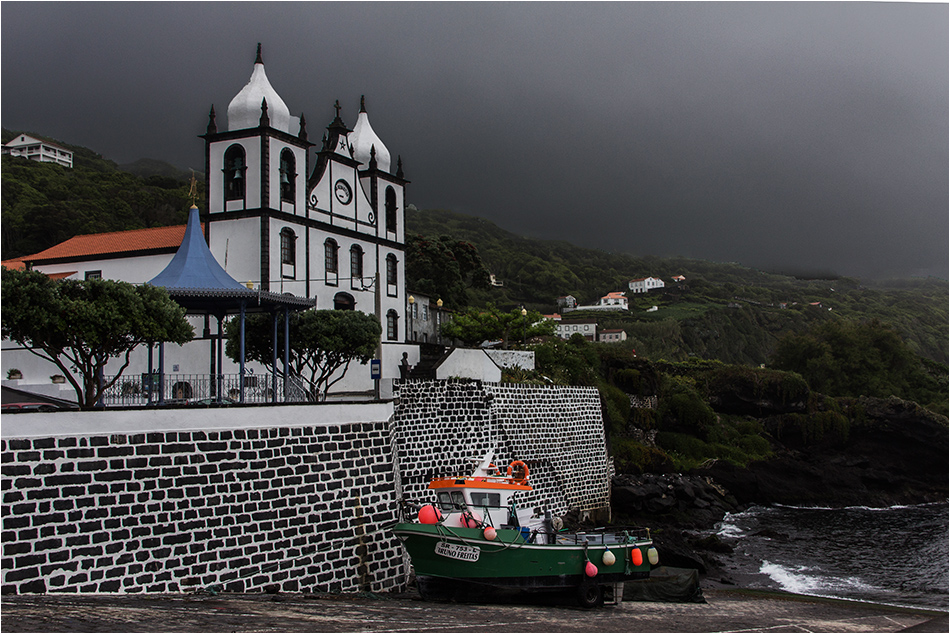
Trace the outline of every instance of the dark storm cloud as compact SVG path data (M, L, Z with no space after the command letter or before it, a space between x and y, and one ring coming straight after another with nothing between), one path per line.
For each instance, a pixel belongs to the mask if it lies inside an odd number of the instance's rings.
M393 154L404 158L411 202L422 208L446 208L487 218L516 233L637 254L684 255L778 270L829 270L857 276L948 274L948 12L946 4L810 3L610 3L606 4L226 3L2 3L3 126L32 130L93 148L121 163L154 156L187 168L203 165L202 134L212 102L222 119L228 103L249 78L256 42L263 42L268 77L294 114L305 112L313 140L330 121L333 101L340 98L345 122L354 124L360 95L365 93L372 124Z

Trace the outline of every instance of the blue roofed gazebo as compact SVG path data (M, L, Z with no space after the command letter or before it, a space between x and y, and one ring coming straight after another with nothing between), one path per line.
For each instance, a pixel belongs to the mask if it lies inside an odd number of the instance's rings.
M245 402L245 317L248 312L267 312L272 315L274 350L273 364L275 371L271 396L275 403L277 398L276 379L278 318L283 315L284 329L284 384L283 397L287 398L289 367L289 312L314 308L316 300L248 288L229 275L212 255L203 235L197 206L192 204L184 237L178 251L166 267L147 284L164 287L175 302L184 307L189 315L206 315L206 335L212 343L210 374L216 378L214 396L219 403L223 400L222 388L223 376L221 372L224 346L223 321L229 315L239 315L240 325L240 402ZM164 380L164 343L159 345L159 382ZM216 336L211 336L208 319L211 315L218 319L218 331ZM163 402L164 389L159 385L159 404Z

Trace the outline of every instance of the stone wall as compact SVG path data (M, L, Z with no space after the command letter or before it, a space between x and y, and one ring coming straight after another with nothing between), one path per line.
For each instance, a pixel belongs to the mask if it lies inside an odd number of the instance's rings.
M590 510L608 506L610 466L606 451L599 396L596 389L492 384L475 381L396 381L398 403L334 404L264 407L116 410L5 415L0 450L3 593L46 592L184 592L197 590L251 592L274 588L287 592L380 592L405 588L409 569L401 546L388 529L398 518L398 499L430 500L427 484L434 475L468 474L490 448L496 451L495 463L503 467L518 458L530 466L533 490L518 501L522 507L547 508L560 515L571 509Z
M522 507L546 507L558 516L573 508L586 511L607 507L609 503L609 480L612 469L607 455L599 392L594 388L502 384L460 380L443 382L410 380L396 382L395 389L399 397L394 416L401 486L406 499L416 502L432 501L433 497L426 487L433 476L469 474L488 450L495 450L495 464L504 467L514 460L523 460L529 466L532 491L517 500Z
M333 405L212 410L225 415L232 429L216 429L201 412L165 410L158 415L196 419L208 429L140 432L121 428L108 413L5 415L1 446L3 507L3 592L179 592L204 588L240 592L277 588L283 591L382 591L402 588L408 576L400 545L385 528L397 518L391 423L375 409L368 420L333 423L314 422L314 409ZM43 433L90 414L119 429L64 433ZM12 435L28 421L41 433ZM124 413L125 428L141 426L133 413ZM355 418L351 409L339 420ZM155 410L139 414L155 417Z

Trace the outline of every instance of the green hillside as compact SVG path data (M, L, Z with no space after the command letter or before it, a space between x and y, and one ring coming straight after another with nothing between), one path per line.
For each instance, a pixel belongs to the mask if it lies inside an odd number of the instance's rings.
M72 169L10 156L2 156L2 226L0 237L3 260L39 252L76 235L182 224L187 220L189 183L184 173L161 161L143 160L128 166L128 171L91 150L26 132L32 136L46 139L74 152L74 165ZM3 130L3 143L20 132Z
M893 326L914 352L944 365L948 360L948 282L937 279L919 279L872 283L841 277L832 280L804 279L758 271L732 263L717 263L685 258L640 257L577 247L562 241L546 241L523 238L503 230L486 220L443 210L410 210L406 214L408 231L431 237L444 235L474 243L486 267L504 286L468 291L471 305L493 303L501 308L519 305L549 313L556 311L556 297L571 294L582 304L591 304L608 292L626 290L629 279L651 276L666 280L667 288L631 298L629 312L572 312L569 317L596 317L601 328L624 328L629 338L625 344L642 356L680 361L695 357L751 365L769 362L781 334L804 331L829 320L877 321ZM670 281L674 275L683 275L687 282L677 285Z

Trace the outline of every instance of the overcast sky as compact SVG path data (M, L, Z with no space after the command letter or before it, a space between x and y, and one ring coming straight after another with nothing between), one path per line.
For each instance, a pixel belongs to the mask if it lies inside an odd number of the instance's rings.
M502 3L30 3L2 2L2 126L30 130L97 150L120 164L145 157L162 159L181 167L203 169L203 134L212 103L223 127L227 104L249 79L259 41L270 81L295 116L305 113L312 142L318 142L339 98L345 123L354 125L363 93L373 127L393 155L403 158L410 203L483 217L514 233L638 255L680 255L780 271L823 271L862 277L948 274L948 5L908 3Z

